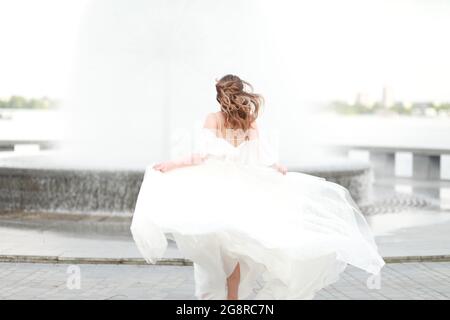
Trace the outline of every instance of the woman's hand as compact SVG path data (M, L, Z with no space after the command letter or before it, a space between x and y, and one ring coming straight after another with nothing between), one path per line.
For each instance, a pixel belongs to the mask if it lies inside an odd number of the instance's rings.
M171 161L167 161L167 162L160 163L153 166L153 169L164 173L165 172L169 171L178 167L178 166L176 163Z
M286 167L282 165L278 164L273 164L271 167L273 168L284 175L286 175L287 171L288 171Z

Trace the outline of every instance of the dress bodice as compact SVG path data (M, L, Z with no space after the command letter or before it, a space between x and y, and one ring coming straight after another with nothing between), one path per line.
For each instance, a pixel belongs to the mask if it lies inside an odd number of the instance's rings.
M267 144L259 138L255 138L241 142L240 144L236 146L232 145L229 141L224 138L218 137L212 130L206 129L202 129L201 136L197 149L199 153L206 157L206 159L212 159L249 165L271 165L277 162L275 155L277 153L270 149Z

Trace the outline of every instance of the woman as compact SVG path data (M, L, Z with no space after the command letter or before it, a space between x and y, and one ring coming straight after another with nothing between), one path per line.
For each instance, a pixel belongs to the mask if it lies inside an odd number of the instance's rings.
M312 299L318 290L338 280L339 275L349 263L373 274L378 274L385 263L379 254L367 223L345 188L317 177L295 172L287 172L285 167L277 163L274 154L260 136L256 122L262 99L260 95L253 93L251 85L234 75L226 75L216 83L217 99L221 111L208 115L201 133L190 156L184 160L163 162L147 168L137 201L131 229L135 242L148 263L153 263L162 257L167 246L166 235L172 235L182 253L194 262L195 294L198 299L247 299L254 293L254 299Z

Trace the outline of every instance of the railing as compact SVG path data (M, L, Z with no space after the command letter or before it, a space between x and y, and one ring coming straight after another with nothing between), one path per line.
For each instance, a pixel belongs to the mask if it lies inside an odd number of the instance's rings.
M58 143L57 141L39 140L0 140L0 151L14 151L16 146L25 145L38 145L40 150L44 150L53 149L57 147Z
M450 155L450 149L444 149L421 148L409 147L397 147L375 146L353 145L348 145L344 146L335 146L333 147L338 153L348 155L348 152L352 150L361 150L368 151L370 155L370 159L373 163L374 167L374 172L376 176L387 177L395 176L395 154L398 152L407 152L412 154L413 169L412 172L412 178L420 179L439 180L441 179L441 155Z

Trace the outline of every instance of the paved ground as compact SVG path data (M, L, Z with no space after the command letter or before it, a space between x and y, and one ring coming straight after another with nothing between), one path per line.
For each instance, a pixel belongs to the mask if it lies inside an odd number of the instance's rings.
M193 295L194 290L193 267L135 265L83 265L73 266L65 264L0 263L0 299L174 299L195 299ZM380 289L368 289L366 285L368 274L350 265L337 283L319 292L315 299L450 299L450 262L429 262L425 263L413 263L387 264L381 273ZM80 276L80 289L68 289L67 284L76 285L77 281L72 281L78 269Z

